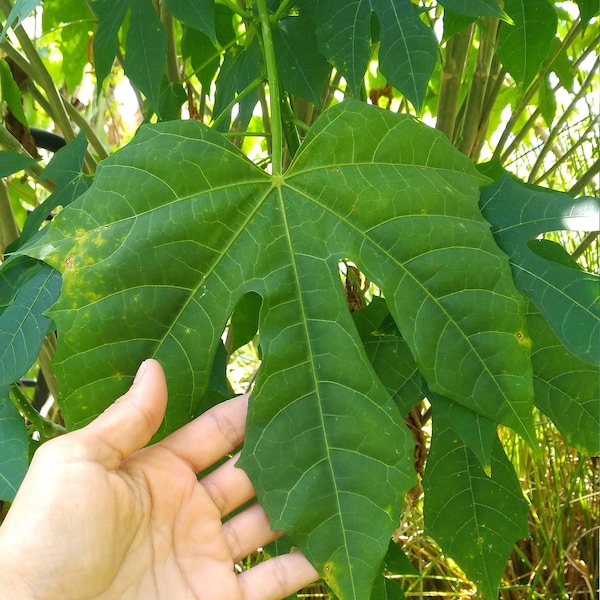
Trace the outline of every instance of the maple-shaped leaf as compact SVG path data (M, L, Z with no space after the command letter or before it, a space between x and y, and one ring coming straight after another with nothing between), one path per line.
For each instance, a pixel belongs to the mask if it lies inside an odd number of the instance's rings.
M60 402L69 427L82 426L128 387L141 359L154 355L165 367L171 396L162 435L203 411L213 360L227 323L240 298L250 291L261 296L259 331L263 361L250 404L245 445L240 463L247 470L275 529L284 530L318 568L333 591L342 598L367 598L398 522L403 495L413 484L411 438L398 408L370 364L346 303L338 271L339 262L350 258L382 291L391 313L430 389L532 439L532 378L528 344L524 342L524 305L513 283L507 257L499 250L478 208L479 186L485 181L467 158L455 150L444 136L413 119L348 100L326 111L311 129L287 173L274 177L254 165L221 135L197 122L171 122L142 127L131 143L101 163L92 188L58 215L47 234L27 251L63 272L62 296L51 313L58 328L59 347L54 364L60 387Z

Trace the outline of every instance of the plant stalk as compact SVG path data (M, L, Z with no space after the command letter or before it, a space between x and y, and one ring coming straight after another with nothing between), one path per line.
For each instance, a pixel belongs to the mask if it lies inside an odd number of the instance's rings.
M462 80L462 75L464 68L468 50L470 46L473 28L471 25L449 39L446 45L446 55L442 70L442 75L436 123L436 128L445 134L452 141L455 125L458 102Z
M269 88L269 99L271 119L272 135L272 175L277 177L282 174L283 163L282 159L283 139L280 98L280 86L278 73L276 65L275 56L271 26L266 0L257 0L258 11L262 35L262 43L267 71L267 77Z
M3 178L0 182L0 263L3 259L5 250L7 246L19 237L20 233L19 228L14 216L7 187Z
M52 110L51 116L67 142L71 141L75 136L74 132L67 114L64 107L62 98L50 74L46 68L35 47L22 26L12 29L19 42L24 53L29 61L30 67L28 73L32 78L36 80L45 91ZM0 0L0 8L7 17L13 7L10 0Z

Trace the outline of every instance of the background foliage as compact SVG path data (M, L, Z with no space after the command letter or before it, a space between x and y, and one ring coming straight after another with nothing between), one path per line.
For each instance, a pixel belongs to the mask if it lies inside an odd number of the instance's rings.
M597 583L598 494L594 490L599 423L598 224L597 3L538 0L411 2L407 0L260 0L255 3L229 0L19 1L0 0L6 18L0 67L4 125L0 130L0 252L0 497L11 501L37 443L88 422L128 386L141 359L153 355L165 366L171 397L161 436L248 384L254 389L241 465L248 471L273 524L289 535L263 554L299 545L322 573L326 588L301 594L373 599L480 593L484 598L590 597ZM127 105L118 99L130 89Z

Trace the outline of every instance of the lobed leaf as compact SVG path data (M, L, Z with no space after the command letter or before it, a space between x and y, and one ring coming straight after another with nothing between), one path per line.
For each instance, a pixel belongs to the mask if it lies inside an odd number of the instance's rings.
M371 15L373 11L378 15L381 31L381 43L379 51L380 68L391 84L400 90L419 110L422 105L429 80L437 59L437 43L434 32L422 22L413 4L408 0L352 0L336 3L325 0L315 0L314 4L309 3L304 13L315 23L319 49L345 78L353 95L360 98L365 73L371 56Z
M424 505L425 531L437 541L446 555L454 559L476 584L480 593L488 600L496 600L502 574L515 541L528 535L527 516L527 505L512 465L506 456L497 435L493 441L491 460L491 476L487 475L478 460L445 419L442 413L434 410L432 440L423 482L425 498Z
M478 208L478 186L484 182L469 160L455 150L444 136L412 119L349 100L330 109L314 124L286 174L274 178L256 167L218 133L197 122L171 122L142 127L131 143L101 163L92 188L55 218L48 232L26 251L53 264L64 274L62 295L51 313L59 329L59 345L54 364L60 387L59 400L69 427L78 427L89 421L128 386L142 357L155 356L165 365L171 397L161 435L179 426L207 407L205 396L222 333L240 298L250 291L262 297L259 325L263 361L249 408L246 440L240 464L248 471L274 528L287 532L315 564L337 596L364 598L377 576L399 517L403 495L413 484L412 441L402 416L369 362L345 300L338 272L338 261L349 258L382 289L391 313L430 388L532 439L532 380L528 345L522 343L525 309L513 284L507 257L499 250Z

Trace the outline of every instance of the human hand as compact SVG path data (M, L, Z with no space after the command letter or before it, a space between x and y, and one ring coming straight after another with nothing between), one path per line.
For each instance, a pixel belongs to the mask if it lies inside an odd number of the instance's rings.
M144 448L162 421L167 401L166 381L158 361L145 360L131 389L88 426L47 442L36 452L32 464L0 531L0 598L36 600L186 600L271 600L283 598L319 578L317 573L300 551L273 558L237 575L233 564L281 535L271 531L265 511L256 502L224 523L221 519L254 497L254 490L245 472L235 467L235 456L199 481L196 475L229 453L243 442L248 397L243 396L224 402L154 445Z

